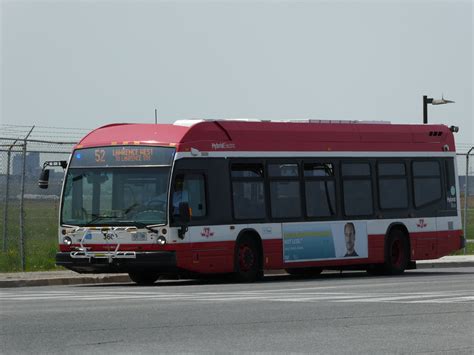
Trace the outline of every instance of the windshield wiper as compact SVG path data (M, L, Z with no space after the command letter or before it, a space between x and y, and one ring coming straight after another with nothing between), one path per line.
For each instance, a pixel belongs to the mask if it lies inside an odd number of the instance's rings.
M86 223L88 225L93 223L99 220L104 219L114 219L119 217L115 215L92 215L94 218Z
M114 222L118 223L131 224L137 227L138 228L144 228L154 233L158 233L158 232L155 228L165 225L164 223L158 224L153 224L149 225L145 223L137 221L131 220L119 220Z
M139 203L135 203L133 204L127 208L125 210L123 213L125 215L127 214L134 209L139 206L141 205Z
M137 227L138 228L145 228L146 226L146 224L145 223L132 220L117 220L113 222L127 225L133 225Z

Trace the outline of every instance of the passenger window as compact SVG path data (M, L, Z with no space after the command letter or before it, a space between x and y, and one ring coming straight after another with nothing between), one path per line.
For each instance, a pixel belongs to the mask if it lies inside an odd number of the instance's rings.
M299 181L270 181L271 207L272 217L277 218L295 218L301 216L300 189L299 185L300 185Z
M416 161L412 163L413 173L414 197L415 207L420 208L431 203L433 203L441 199L442 194L441 187L440 164L436 161L425 162L421 161Z
M236 163L231 165L232 190L234 217L237 219L262 219L266 217L264 180L264 171L263 164L257 163L250 163L246 164Z
M272 177L298 177L299 173L298 172L298 164L269 164L268 169L269 167L269 176Z
M366 163L342 163L343 185L343 190L344 212L346 216L365 216L373 214L373 207L372 184L370 173L370 164Z
M296 218L301 216L301 206L300 185L298 167L298 163L281 163L277 164L268 164L270 184L271 214L273 218Z
M370 165L366 163L343 163L342 166L342 175L345 176L370 176Z
M384 176L400 176L405 177L406 175L405 163L379 163L378 166L378 175L383 177Z
M320 176L334 177L334 173L333 164L329 163L305 163L304 166L304 176L307 177L322 177Z
M402 163L379 163L377 167L378 175L377 173L379 190L380 208L383 209L397 209L408 208L408 189L405 165Z
M329 163L304 163L305 189L306 211L308 217L329 217L336 214L335 178L334 173L333 164Z
M232 178L262 178L263 180L264 175L263 164L258 164L248 163L250 164L242 163L235 163L237 164L232 164L231 170L231 174Z

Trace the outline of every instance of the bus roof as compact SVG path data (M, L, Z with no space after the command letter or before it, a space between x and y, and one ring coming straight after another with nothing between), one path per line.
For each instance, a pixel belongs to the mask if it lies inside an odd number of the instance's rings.
M236 119L234 120L192 120L178 121L173 124L114 124L101 127L91 132L81 140L75 148L121 145L143 145L176 146L177 151L184 152L189 151L193 148L202 151L346 151L411 151L428 152L455 151L454 136L446 125L392 124L383 122L331 121L265 121Z

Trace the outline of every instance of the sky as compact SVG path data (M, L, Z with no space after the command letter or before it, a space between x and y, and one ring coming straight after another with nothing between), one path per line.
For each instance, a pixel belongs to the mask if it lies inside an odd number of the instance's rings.
M229 1L45 1L1 0L1 24L0 64L1 68L0 124L91 129L108 123L121 122L154 122L154 109L158 108L158 122L167 124L178 119L203 118L317 119L390 121L394 123L422 123L422 95L455 100L455 104L429 107L429 122L460 126L456 139L459 151L465 151L474 144L473 89L473 1L466 1Z

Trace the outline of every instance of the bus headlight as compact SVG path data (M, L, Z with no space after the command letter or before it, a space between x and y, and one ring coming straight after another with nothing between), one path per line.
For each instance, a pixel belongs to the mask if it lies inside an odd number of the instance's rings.
M165 245L166 243L167 242L165 237L163 236L159 236L157 239L157 243L161 245Z
M68 246L70 246L72 243L72 239L68 236L67 236L63 238L63 243L67 245Z

